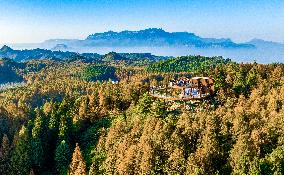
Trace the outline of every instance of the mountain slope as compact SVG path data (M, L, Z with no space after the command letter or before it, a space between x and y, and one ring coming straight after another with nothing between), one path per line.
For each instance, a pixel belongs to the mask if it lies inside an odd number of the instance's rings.
M13 59L17 61L29 60L34 59L62 59L67 57L71 57L75 55L76 55L76 53L70 52L66 52L54 51L43 49L22 50L14 50L11 48L5 45L0 49L0 58L8 58Z
M252 40L246 43L246 44L250 44L254 45L258 48L283 48L284 50L284 44L279 43L270 41L266 41L261 39L252 39Z
M13 82L19 82L23 80L23 78L17 74L15 70L16 68L20 68L22 66L21 64L5 58L6 59L0 59L0 84L4 83Z
M87 45L106 46L160 46L158 47L165 46L188 46L200 48L254 48L254 46L250 44L237 44L233 42L229 39L202 38L198 36L193 33L183 32L167 32L161 29L153 28L137 31L129 31L115 32L111 31L102 33L96 33L88 36L85 42Z

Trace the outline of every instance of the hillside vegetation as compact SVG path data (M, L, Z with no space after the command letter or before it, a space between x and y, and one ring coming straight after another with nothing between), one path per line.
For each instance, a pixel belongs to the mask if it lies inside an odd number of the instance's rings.
M42 49L22 50L15 50L5 45L0 49L0 58L7 58L12 59L16 61L40 60L45 60L66 61L73 61L77 60L86 62L91 63L89 62L111 61L124 61L128 63L133 61L138 62L151 62L164 59L168 57L160 56L156 56L149 53L121 53L111 52L107 54L103 55L102 55L95 53L81 53L67 51L53 50Z
M254 63L248 64L236 63L217 57L186 56L154 63L141 67L113 61L101 65L75 60L64 61L44 60L35 60L23 63L26 67L14 69L29 83L21 87L0 92L0 137L2 138L0 150L0 174L15 175L44 174L57 174L62 175L73 174L88 175L105 174L188 174L252 174L284 174L284 144L283 140L284 126L284 66L280 64L269 64L265 65ZM215 80L215 94L209 99L191 105L190 109L181 107L175 110L171 110L172 103L168 103L162 100L155 99L148 95L149 87L156 84L165 85L172 79L185 73L200 76L212 76ZM114 84L107 79L112 75L120 79L119 84Z
M8 59L0 59L0 84L11 82L18 82L23 80L23 78L18 74L17 73L15 69L21 67L21 65Z
M204 71L211 69L209 68L214 68L218 65L222 65L231 62L231 60L230 59L226 59L226 60L221 57L214 57L194 56L182 56L177 58L173 58L157 62L148 66L147 69L150 72L160 73L162 72L166 73L169 72L173 73L184 72L206 72Z
M103 65L91 65L87 67L82 71L81 77L85 80L88 81L100 81L112 79L116 79L115 75L115 71L116 71L114 67Z

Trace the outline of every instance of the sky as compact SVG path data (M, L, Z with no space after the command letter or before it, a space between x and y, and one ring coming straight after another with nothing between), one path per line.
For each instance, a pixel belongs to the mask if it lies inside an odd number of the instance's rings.
M37 43L49 39L83 39L92 33L108 31L137 30L148 28L162 28L167 31L171 32L182 31L193 32L201 37L230 38L236 42L244 42L252 39L257 38L284 43L284 0L0 0L0 43Z

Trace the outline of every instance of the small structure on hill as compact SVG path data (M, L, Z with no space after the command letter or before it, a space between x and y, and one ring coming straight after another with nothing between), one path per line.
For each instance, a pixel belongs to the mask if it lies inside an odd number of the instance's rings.
M186 101L197 100L201 100L213 94L214 92L214 79L207 77L193 77L189 79L189 78L184 77L177 80L173 80L169 82L168 86L162 87L163 86L155 87L151 87L150 90L150 95L154 97L166 100L173 101Z

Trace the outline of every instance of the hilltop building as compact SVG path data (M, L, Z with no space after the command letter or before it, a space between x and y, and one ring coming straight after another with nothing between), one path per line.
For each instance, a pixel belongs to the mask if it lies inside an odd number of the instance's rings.
M207 77L193 77L189 79L189 78L184 77L177 80L171 80L168 85L168 86L164 87L158 86L160 87L151 87L150 91L150 95L157 98L173 101L184 101L197 100L201 100L213 94L214 92L214 79Z

